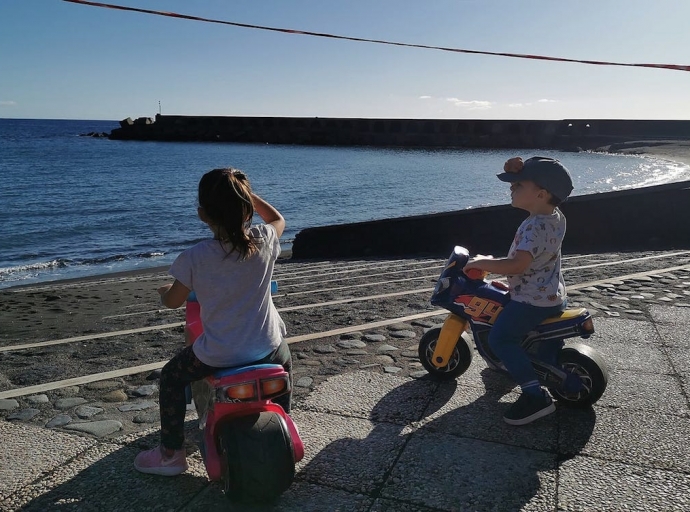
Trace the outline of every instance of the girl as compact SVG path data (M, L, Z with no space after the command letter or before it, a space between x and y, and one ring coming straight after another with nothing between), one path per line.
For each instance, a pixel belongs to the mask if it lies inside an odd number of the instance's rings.
M180 474L188 468L184 447L185 386L212 374L220 368L257 363L281 364L290 375L292 363L288 345L283 339L286 333L285 326L272 301L270 285L274 264L280 253L279 238L285 229L285 220L275 208L252 192L247 176L238 169L213 169L203 176L198 187L198 216L212 230L213 238L205 240L181 253L173 263L169 272L175 279L173 283L160 287L161 303L170 308L177 308L184 304L190 292L194 291L201 306L201 316L204 332L165 365L161 373L160 386L161 443L157 448L139 453L133 465L140 472L169 476ZM286 411L290 411L290 393L276 400ZM250 226L254 211L262 218L265 224Z

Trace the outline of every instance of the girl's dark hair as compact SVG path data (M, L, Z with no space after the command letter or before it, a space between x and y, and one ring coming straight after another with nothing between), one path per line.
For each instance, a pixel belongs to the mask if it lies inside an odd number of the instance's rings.
M198 197L199 205L204 211L209 220L219 229L217 235L221 243L225 242L231 247L230 252L237 251L239 260L243 260L252 255L257 249L257 242L247 232L253 218L254 210L251 198L251 187L247 176L241 171L231 168L209 170L200 180L198 190Z

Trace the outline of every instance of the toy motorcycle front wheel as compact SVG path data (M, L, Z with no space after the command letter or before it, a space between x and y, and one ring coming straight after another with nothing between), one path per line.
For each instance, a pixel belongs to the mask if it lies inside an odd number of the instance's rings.
M439 380L451 380L457 377L466 371L470 366L472 359L472 350L468 341L460 334L447 365L439 368L432 363L433 354L442 328L433 328L426 332L422 337L419 344L418 351L419 358L424 368L428 371L430 375Z
M604 361L600 354L591 347L579 343L563 347L559 354L559 362L563 369L570 374L571 382L558 387L549 387L549 391L558 401L560 405L575 408L585 408L591 406L603 395L608 383L608 371ZM579 378L579 389L574 390L568 389L568 385Z
M253 502L269 502L275 499L289 487L294 479L295 467L292 443L289 431L284 419L276 412L263 412L234 419L221 428L219 436L221 452L222 478L224 490L227 498L232 501Z

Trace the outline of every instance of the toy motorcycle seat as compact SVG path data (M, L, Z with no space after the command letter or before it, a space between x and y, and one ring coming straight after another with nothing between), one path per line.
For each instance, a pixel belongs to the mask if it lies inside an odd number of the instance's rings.
M561 321L576 318L582 315L587 313L587 309L583 308L575 308L571 309L567 309L557 316L549 318L543 321L542 321L540 325L544 325Z
M224 368L217 371L212 376L217 379L246 372L264 369L283 370L282 365L274 364L257 364L255 365L242 366L236 367Z

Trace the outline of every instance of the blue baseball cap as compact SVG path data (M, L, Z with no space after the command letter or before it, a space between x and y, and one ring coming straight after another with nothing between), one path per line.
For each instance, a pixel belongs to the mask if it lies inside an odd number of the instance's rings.
M569 172L562 163L557 160L551 158L535 156L526 160L521 170L517 172L506 172L496 175L500 180L509 183L520 181L532 181L540 187L546 190L562 202L566 200L572 191L573 187L572 180Z

